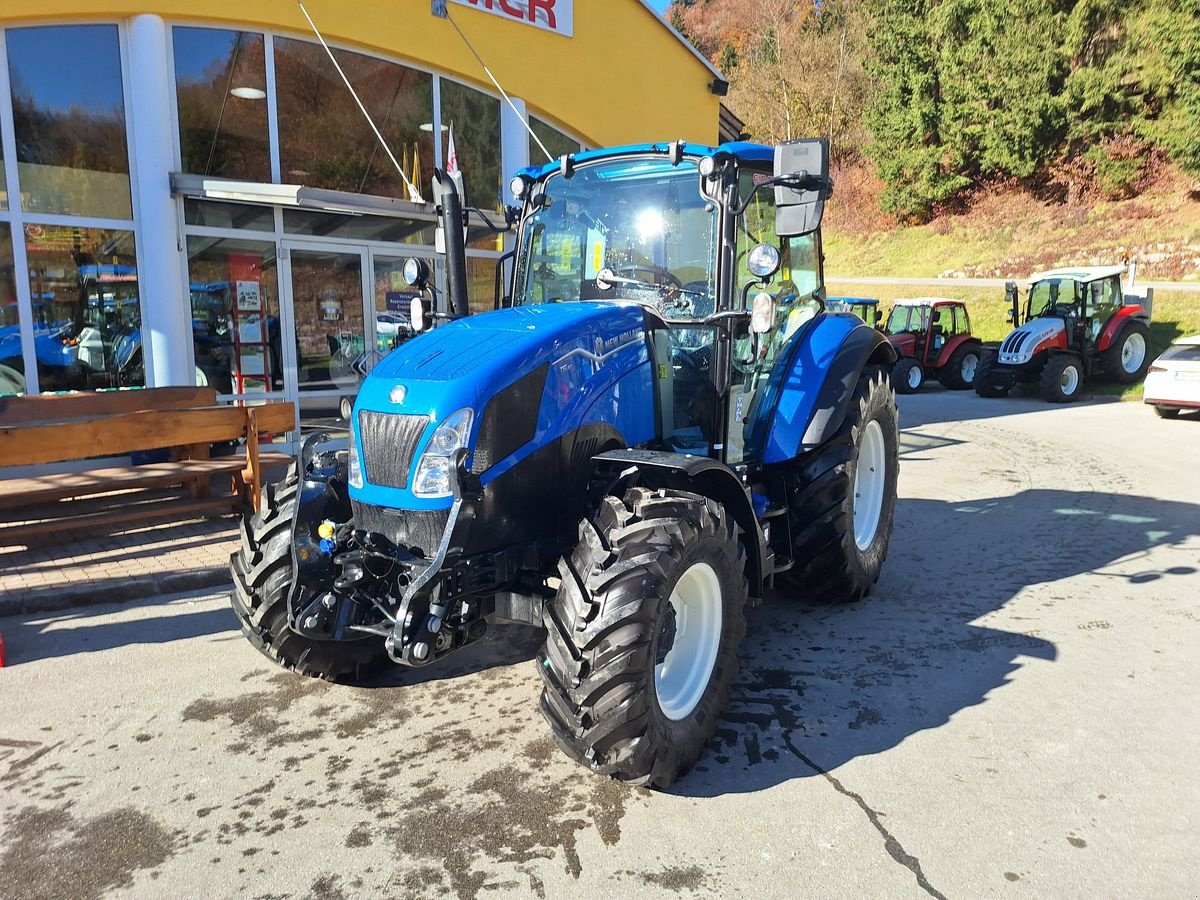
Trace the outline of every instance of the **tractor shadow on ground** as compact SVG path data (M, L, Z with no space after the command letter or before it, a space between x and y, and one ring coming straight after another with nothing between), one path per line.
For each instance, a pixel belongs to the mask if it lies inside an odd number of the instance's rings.
M1118 396L1098 395L1087 395L1082 399L1070 404L1051 403L1044 400L1031 388L1019 386L1007 396L998 398L983 398L970 391L954 391L932 384L914 394L898 396L901 427L910 428L937 423L971 421L1031 413L1060 411L1087 406L1122 402ZM1147 415L1153 418L1153 412L1146 410Z
M885 752L918 733L939 728L964 709L1004 697L1002 689L1025 666L1053 663L1058 656L1054 643L1035 635L975 623L1000 608L1027 586L1050 583L1085 573L1122 580L1121 603L1150 604L1169 579L1176 597L1200 590L1200 543L1188 543L1187 564L1160 569L1144 558L1153 546L1176 545L1200 535L1200 506L1141 497L1051 490L1031 490L971 504L912 499L899 502L890 553L881 581L866 601L842 607L823 607L796 600L779 589L748 614L748 632L741 656L742 666L715 737L694 771L670 789L680 795L710 797L761 790L793 779L833 773L851 759ZM1078 595L1078 585L1038 601L1058 605L1055 622Z

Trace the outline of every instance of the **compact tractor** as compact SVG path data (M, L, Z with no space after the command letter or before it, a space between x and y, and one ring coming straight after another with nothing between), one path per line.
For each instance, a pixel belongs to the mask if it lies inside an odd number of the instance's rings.
M513 271L493 311L468 316L462 204L452 178L438 172L434 184L445 254L445 287L437 292L419 260L406 265L407 280L421 290L410 319L418 334L374 366L358 391L347 446L311 434L290 477L265 491L262 509L245 523L241 548L233 556L233 606L250 641L275 662L299 673L333 679L363 676L380 662L425 667L482 638L490 621L529 623L545 629L536 667L544 682L539 706L559 747L584 766L628 782L664 787L693 764L712 735L736 672L745 613L779 577L820 602L858 601L879 577L892 529L898 467L897 409L887 373L896 354L882 334L850 315L824 312L820 219L831 185L826 141L809 140L768 147L743 142L705 148L677 142L585 151L518 174L510 187L518 201Z
M892 380L898 393L912 393L918 390L929 376L935 378L948 388L955 390L969 389L974 383L982 349L982 342L972 335L968 312L963 301L935 298L895 300L883 330L900 357L892 372Z
M1016 283L1007 283L1008 319L1017 326L994 351L985 354L976 373L975 388L980 397L1004 397L1017 384L1037 384L1043 398L1050 402L1072 402L1080 397L1085 379L1100 375L1122 384L1132 384L1144 377L1148 366L1152 291L1148 288L1144 296L1124 293L1121 282L1124 266L1054 270L1032 276L1022 311Z

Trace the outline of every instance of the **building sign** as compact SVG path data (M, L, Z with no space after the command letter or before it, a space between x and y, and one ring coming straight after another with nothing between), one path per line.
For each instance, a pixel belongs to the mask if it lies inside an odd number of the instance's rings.
M525 23L558 34L569 37L573 35L573 0L449 0L455 4L485 11L511 20Z

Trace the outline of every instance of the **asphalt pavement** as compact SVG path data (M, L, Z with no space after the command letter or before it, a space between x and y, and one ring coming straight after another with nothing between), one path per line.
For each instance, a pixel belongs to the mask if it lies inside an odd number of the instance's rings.
M173 897L898 897L1195 896L1200 879L1200 785L1194 769L1200 754L1200 416L1162 422L1140 404L1107 402L1053 408L1037 400L986 400L933 388L902 400L902 491L890 553L877 589L861 604L826 610L777 595L752 612L732 704L699 768L663 794L628 788L577 769L551 746L537 707L536 631L496 627L483 644L426 671L397 671L371 687L331 686L276 670L241 637L223 596L193 596L0 619L9 665L0 671L0 898Z

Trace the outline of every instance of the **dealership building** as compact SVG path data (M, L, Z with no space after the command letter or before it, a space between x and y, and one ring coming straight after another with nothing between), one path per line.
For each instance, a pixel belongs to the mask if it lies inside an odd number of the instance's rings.
M680 138L707 145L736 135L738 123L720 106L726 83L715 69L642 0L447 0L449 19L439 16L430 0L306 0L307 13L330 47L335 67L296 0L180 2L173 0L44 0L0 11L0 157L0 394L204 383L232 402L283 398L297 403L302 422L322 422L358 384L352 362L365 350L387 351L406 330L410 295L399 274L404 258L427 257L436 266L430 184L434 166L445 166L451 140L474 213L468 235L472 307L491 308L495 268L505 242L485 225L507 199L503 187L518 168L585 147ZM387 141L382 148L342 80L340 67ZM512 100L506 103L484 69L485 63Z

